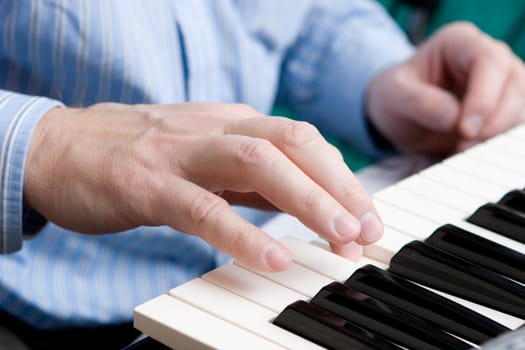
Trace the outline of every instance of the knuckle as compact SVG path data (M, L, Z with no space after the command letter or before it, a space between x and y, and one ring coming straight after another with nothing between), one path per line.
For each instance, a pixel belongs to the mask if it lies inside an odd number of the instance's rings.
M521 80L522 83L525 83L525 65L522 60L514 56L513 63L513 69L512 73L516 78Z
M497 40L492 40L492 38L490 43L486 45L484 55L490 63L496 64L500 69L504 69L509 66L512 62L512 58L513 54L511 49L505 42Z
M465 33L470 34L479 34L480 32L479 28L474 24L472 22L466 21L460 21L453 23L446 27L445 28L445 32L446 30L451 31L456 31Z
M509 45L505 42L500 40L496 40L496 44L498 48L499 51L503 54L510 57L513 55L512 50Z
M249 117L253 117L254 115L259 114L254 108L247 104L241 103L233 103L229 105L231 108L236 110L244 115L244 116Z
M198 229L210 223L214 222L216 218L220 215L220 213L227 209L228 205L226 201L219 197L209 192L203 192L192 199L190 204L189 211L189 215L190 219L194 226L196 230L201 231Z
M327 143L328 146L331 152L334 154L335 158L339 160L340 161L344 161L344 157L340 149L333 145L329 143Z
M234 252L244 252L247 245L247 237L246 232L247 233L249 229L245 223L241 223L234 229L230 231L230 236L228 240L229 249Z
M289 121L281 128L280 137L280 141L284 144L290 146L299 146L303 144L317 141L321 139L321 135L317 128L313 125L307 122L301 121Z
M270 159L274 153L274 147L269 140L253 138L241 144L238 150L237 156L237 160L238 164L245 166L255 166L257 167L267 163Z
M359 186L353 183L344 183L338 191L338 195L340 196L342 203L345 203L356 209L358 211L364 211L368 208L373 206L368 196L360 190Z
M326 200L327 198L325 194L322 190L318 188L316 188L309 190L305 195L304 201L304 205L307 210L310 210L315 209L321 207Z

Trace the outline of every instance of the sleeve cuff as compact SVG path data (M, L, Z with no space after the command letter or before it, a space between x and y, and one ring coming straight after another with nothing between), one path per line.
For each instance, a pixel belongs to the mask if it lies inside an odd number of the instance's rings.
M323 110L333 115L340 115L336 123L330 117L324 119L332 123L326 126L337 136L349 143L361 149L374 158L379 159L395 154L396 150L377 132L369 122L365 109L366 94L371 80L382 71L402 62L409 58L415 50L405 39L402 35L394 35L383 30L371 29L367 34L367 41L349 41L344 49L344 43L339 43L332 48L335 52L324 63L324 70L326 79L322 79L319 99ZM356 52L360 52L359 56L369 59L355 59ZM338 70L330 67L340 67Z
M0 154L0 180L2 199L0 203L0 253L9 253L21 249L24 236L36 232L43 227L42 222L43 218L29 208L24 209L23 202L23 189L24 169L27 151L34 129L42 117L52 108L63 105L60 102L45 98L13 93L0 90L0 114L3 120L0 124L0 138L2 142Z

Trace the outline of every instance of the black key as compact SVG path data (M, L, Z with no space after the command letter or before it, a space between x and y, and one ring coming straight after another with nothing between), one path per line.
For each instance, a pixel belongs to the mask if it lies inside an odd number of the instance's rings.
M425 320L448 332L474 343L479 344L511 330L510 329L478 313L461 305L400 277L372 265L368 265L355 271L345 284L376 298L384 301Z
M500 204L520 212L520 213L525 214L525 190L514 190L504 195L498 202Z
M389 350L399 350L401 348L356 325L317 306L303 301L298 301L286 307L276 318L273 323L293 333L309 340L321 346L335 350L339 349L374 350L378 349Z
M520 213L521 212L509 208L505 206L493 203L488 203L477 209L467 220L467 221L521 242L525 244L525 215Z
M489 307L520 318L525 318L525 289L522 285L496 273L439 249L432 247L425 243L418 241L414 241L404 246L391 260L389 269L391 272L413 281Z
M413 349L443 350L470 349L470 345L446 333L429 323L389 304L371 297L344 284L333 282L320 290L314 297L311 302L335 314L377 334L399 345Z
M509 248L471 233L453 225L448 224L438 228L425 242L430 245L444 250L448 252L520 282L525 283L525 255Z

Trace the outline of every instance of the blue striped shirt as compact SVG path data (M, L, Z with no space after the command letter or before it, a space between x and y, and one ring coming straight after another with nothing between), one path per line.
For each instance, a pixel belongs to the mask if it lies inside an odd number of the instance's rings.
M287 106L322 130L365 149L372 154L381 154L369 137L363 111L363 96L368 83L379 71L408 57L413 49L377 4L363 0L325 1L293 0L180 0L176 1L102 0L2 0L0 4L0 177L1 181L0 222L0 288L0 308L39 328L48 328L130 321L135 306L217 266L228 258L195 237L176 232L167 227L143 227L113 235L95 236L77 234L48 223L38 236L24 240L23 231L30 223L23 220L23 179L26 150L35 125L48 110L56 106L86 106L103 101L161 104L191 101L242 102L268 114L276 103ZM266 214L244 208L238 208L242 215L260 225Z

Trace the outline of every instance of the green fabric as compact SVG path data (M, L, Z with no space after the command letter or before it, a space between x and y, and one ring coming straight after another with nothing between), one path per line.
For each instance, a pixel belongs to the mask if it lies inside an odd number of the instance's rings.
M445 24L456 21L468 21L474 23L483 31L498 39L506 42L518 56L525 59L525 1L520 0L440 0L434 12L430 18L425 33L427 37ZM409 25L411 16L414 12L414 8L410 7L406 2L398 0L377 0L385 7L400 26L406 31Z
M365 167L372 162L371 158L361 151L345 143L340 140L329 135L323 135L327 140L329 142L340 150L343 156L346 163L352 171L356 171ZM282 116L297 120L300 119L290 110L282 106L278 106L273 109L272 115L278 116Z

